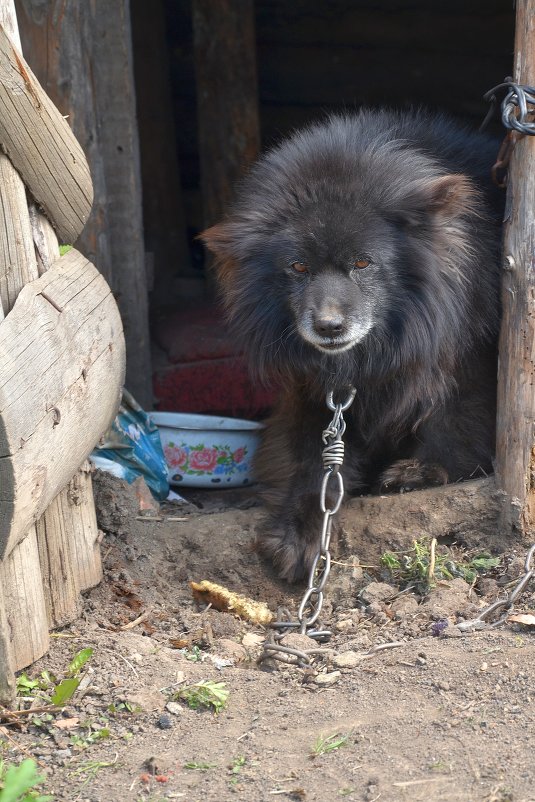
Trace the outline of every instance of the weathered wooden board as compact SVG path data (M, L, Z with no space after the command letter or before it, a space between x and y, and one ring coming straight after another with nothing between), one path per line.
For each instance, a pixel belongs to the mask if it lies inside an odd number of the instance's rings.
M256 47L254 23L254 5L252 0L193 0L193 19L199 131L199 146L204 222L207 227L219 221L228 207L237 181L257 157L260 143L256 65Z
M52 266L42 277L23 288L10 315L0 323L0 555L6 555L19 542L63 486L69 481L111 422L118 408L124 376L124 345L122 325L115 301L103 277L80 253L72 250Z
M92 204L93 194L90 173L83 151L68 125L41 87L20 53L12 44L4 29L0 27L0 145L18 171L35 199L45 210L63 242L70 243L74 242L88 219Z
M17 670L32 663L47 651L49 643L49 633L43 583L35 527L31 526L27 531L28 533L2 562L2 577L7 579L3 585L8 640L7 647L13 670Z
M18 0L17 7L21 37L25 55L40 82L71 126L89 161L94 188L94 205L88 223L75 246L101 271L112 288L122 315L127 345L127 387L145 408L152 406L152 386L146 272L141 203L141 188L128 0L65 3L65 0ZM156 148L160 165L167 166L167 156L159 143ZM177 225L177 218L171 223L172 213L167 209L167 225ZM169 259L171 264L177 257L176 251Z
M499 348L496 476L498 485L507 495L501 525L509 531L533 532L535 525L535 174L535 136L527 136L517 142L511 158L508 180L508 214L505 224L503 254L504 273L502 295L503 316ZM518 0L516 7L515 82L533 86L535 82L535 0Z

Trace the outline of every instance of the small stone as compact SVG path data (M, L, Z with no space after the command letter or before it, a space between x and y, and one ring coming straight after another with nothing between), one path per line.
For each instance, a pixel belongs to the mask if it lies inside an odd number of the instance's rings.
M357 666L361 661L361 659L357 653L353 651L348 651L341 654L337 655L333 658L333 665L337 668L353 668Z
M402 620L414 614L418 611L418 601L414 595L404 595L396 599L392 604L391 609L394 614L394 618L397 620Z
M481 665L479 670L482 672L484 672L488 670L488 664L487 662L483 662Z
M360 597L366 604L370 604L373 602L390 600L398 593L397 589L390 584L378 582L372 582L364 588L360 593Z
M423 657L420 654L416 659L415 661L418 666L422 666L427 665L427 660Z
M235 662L243 662L247 657L247 651L242 645L228 638L220 638L214 642L213 647L217 653L217 657L225 659L229 659Z
M286 635L281 642L282 645L303 651L306 651L310 649L317 649L318 645L316 641L306 635L294 632L291 632Z
M184 712L184 707L177 702L173 701L169 701L165 706L167 711L173 715L177 716L181 716Z
M161 729L170 729L174 726L172 720L169 715L163 713L159 718L157 722L157 726Z
M441 690L445 691L449 691L450 690L450 686L449 682L441 680L436 683L436 687Z
M340 671L334 671L329 673L317 675L314 680L315 684L322 687L327 687L332 685L338 682L342 675Z
M345 618L338 620L335 624L335 629L340 632L345 632L353 630L355 628L355 624L351 618Z

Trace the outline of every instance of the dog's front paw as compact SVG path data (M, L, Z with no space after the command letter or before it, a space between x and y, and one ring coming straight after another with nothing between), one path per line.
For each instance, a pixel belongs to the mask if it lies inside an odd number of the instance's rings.
M308 576L319 547L319 529L316 537L309 529L306 536L299 531L296 525L288 522L276 523L269 521L257 535L256 545L259 552L271 559L275 569L280 577L291 583L299 582Z
M388 469L384 471L381 477L381 489L384 491L393 492L398 491L402 492L430 486L442 485L448 483L448 475L444 468L438 464L428 463L421 463L419 460L414 459L410 460L400 460L392 464Z

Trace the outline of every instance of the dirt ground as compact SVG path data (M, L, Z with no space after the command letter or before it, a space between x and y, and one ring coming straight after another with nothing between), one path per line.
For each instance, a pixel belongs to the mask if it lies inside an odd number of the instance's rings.
M365 802L534 802L535 629L516 624L464 634L454 625L503 593L523 568L522 550L504 555L499 568L472 587L461 578L438 582L424 597L398 589L380 566L367 563L367 555L338 554L327 590L323 623L333 629L333 637L311 667L302 668L280 664L259 666L256 660L266 631L225 612L199 608L191 595L190 580L208 579L268 604L273 611L282 604L295 611L304 588L280 583L252 548L255 527L263 514L251 489L247 493L191 494L189 505L164 505L157 520L141 519L132 497L117 481L97 480L105 571L105 582L85 595L83 618L54 636L50 652L26 673L33 679L45 670L61 678L74 654L87 646L94 649L77 692L62 710L16 725L3 723L3 758L9 762L33 755L46 779L43 789L58 801L133 802L179 799L188 802L295 800L326 802L345 798ZM173 695L202 680L224 683L229 697L217 716L210 709L193 709ZM535 610L535 584L531 583L515 606L515 612ZM401 641L398 647L370 652L375 645ZM39 707L43 702L34 694L20 703Z

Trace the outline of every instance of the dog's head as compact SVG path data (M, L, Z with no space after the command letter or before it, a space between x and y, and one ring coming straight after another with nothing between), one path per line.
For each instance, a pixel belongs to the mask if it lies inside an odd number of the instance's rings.
M256 366L261 369L306 362L311 365L322 355L342 360L358 352L365 355L374 349L395 351L404 348L406 357L417 350L419 340L433 341L444 315L460 311L466 299L461 290L467 278L464 266L470 259L469 218L477 213L475 187L465 175L447 173L430 158L395 141L359 145L349 141L342 119L295 137L262 159L243 183L234 209L226 221L204 232L202 239L215 255L217 271L228 312Z

